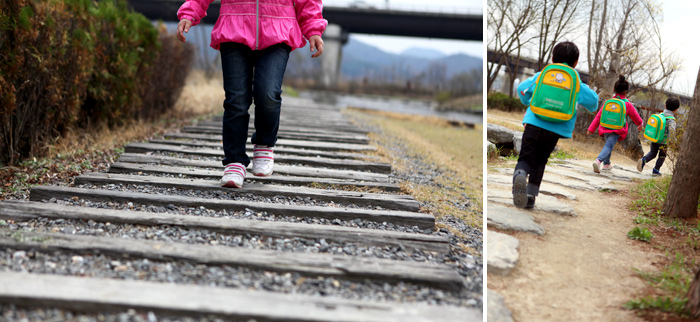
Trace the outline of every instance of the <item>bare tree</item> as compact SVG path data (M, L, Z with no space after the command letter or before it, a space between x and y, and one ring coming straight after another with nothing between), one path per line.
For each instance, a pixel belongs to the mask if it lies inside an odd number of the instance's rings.
M698 209L698 201L700 197L700 163L696 162L700 159L700 149L697 148L697 143L700 139L700 72L699 70L692 102L688 114L687 124L683 136L677 162L674 169L682 169L682 171L674 171L663 210L668 217L689 218L697 217Z
M543 4L540 8L541 12L541 16L538 22L539 26L538 49L538 65L537 70L541 70L547 64L553 48L557 42L561 41L562 37L577 29L580 23L574 19L577 15L578 9L582 1L580 0L543 0Z
M490 91L492 86L503 66L509 66L512 62L510 57L514 52L518 52L516 60L519 60L520 53L520 49L537 36L526 36L525 32L534 22L537 18L535 14L539 1L535 0L493 0L488 2L488 42L487 46L495 53L494 62L487 64L487 91Z

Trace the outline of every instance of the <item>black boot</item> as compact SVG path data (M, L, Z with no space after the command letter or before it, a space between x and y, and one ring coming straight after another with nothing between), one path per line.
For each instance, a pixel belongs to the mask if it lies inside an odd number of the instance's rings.
M513 186L512 190L513 196L513 202L516 207L520 208L524 208L527 204L527 173L523 170L515 170L513 178Z
M528 184L526 188L527 198L527 202L525 206L526 209L530 209L534 208L536 196L539 194L539 186L537 186L533 184Z

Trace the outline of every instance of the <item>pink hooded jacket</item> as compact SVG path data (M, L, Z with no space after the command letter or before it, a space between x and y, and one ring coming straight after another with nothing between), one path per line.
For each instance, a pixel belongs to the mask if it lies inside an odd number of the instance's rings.
M302 37L302 33L307 39L314 35L322 35L327 25L327 21L322 16L322 5L321 0L222 0L220 13L211 35L211 47L219 51L220 43L229 42L242 43L254 50L261 50L276 44L284 43L290 46L292 50L305 46L306 40ZM178 11L178 20L187 19L194 25L199 24L202 18L206 16L206 12L212 0L187 0Z
M625 139L628 132L628 126L626 122L625 126L621 129L615 130L608 129L600 125L600 120L603 107L602 105L596 116L587 130L594 133L597 128L600 136L602 136L607 133L615 133L619 135L618 141L621 141ZM631 102L626 102L626 112L635 125L640 125L644 122ZM614 98L627 99L624 95L617 94L612 97Z

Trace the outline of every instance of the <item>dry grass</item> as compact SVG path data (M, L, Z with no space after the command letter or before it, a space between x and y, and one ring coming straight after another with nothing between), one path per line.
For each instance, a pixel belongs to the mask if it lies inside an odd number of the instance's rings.
M79 131L69 131L62 137L55 139L45 147L49 154L43 158L36 158L22 162L16 167L8 167L0 168L0 178L4 184L0 188L0 199L6 199L9 195L22 196L32 185L70 181L71 177L87 171L102 171L121 154L121 147L129 142L144 140L156 134L172 130L191 122L194 117L204 118L219 110L224 97L220 77L206 79L200 71L192 71L173 111L164 115L156 122L133 121L113 129L102 128Z
M407 115L385 112L373 112L352 110L347 112L356 119L381 127L385 135L370 134L371 138L378 143L378 155L391 164L400 172L410 172L412 165L387 149L389 137L398 138L406 145L407 152L424 158L425 162L432 164L443 173L434 179L437 185L427 185L404 182L399 185L418 200L426 203L428 207L427 211L439 217L448 214L462 219L471 226L482 228L483 167L482 126L477 125L475 129L450 126L449 122L438 118ZM468 211L463 210L466 203Z

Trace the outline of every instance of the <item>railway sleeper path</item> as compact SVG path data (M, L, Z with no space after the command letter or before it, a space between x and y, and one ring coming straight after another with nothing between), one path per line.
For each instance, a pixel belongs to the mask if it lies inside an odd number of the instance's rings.
M354 126L333 106L313 105L284 109L279 142L275 149L275 173L269 177L249 176L243 189L220 188L219 183L222 167L220 117L209 120L129 146L106 173L86 173L76 177L72 185L38 186L31 189L29 200L0 201L0 304L15 311L13 316L43 319L80 316L85 320L178 320L184 317L196 320L273 321L481 321L483 313L466 291L468 283L450 254L450 240L436 232L434 216L420 212L419 203L390 181L391 166L366 153L377 150L368 144L367 132Z

